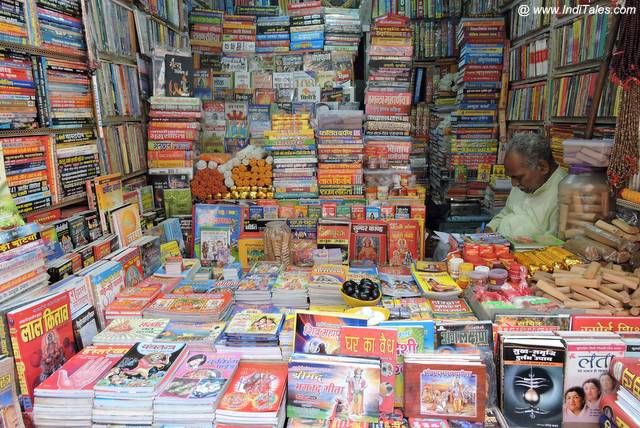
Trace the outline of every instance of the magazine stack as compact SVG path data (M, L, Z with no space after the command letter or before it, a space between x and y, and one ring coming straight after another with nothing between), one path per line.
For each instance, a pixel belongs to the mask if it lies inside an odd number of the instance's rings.
M223 336L225 349L231 350L241 353L243 359L268 358L281 358L281 354L279 346L279 334L282 328L284 319L283 314L275 313L264 313L253 310L246 310L235 314L229 322Z
M93 345L127 345L131 346L138 342L153 341L162 333L169 322L169 319L139 318L116 318L109 323L109 325L95 336L93 338Z
M308 272L291 272L287 271L280 273L272 289L272 302L274 306L281 307L301 309L308 309L307 299L308 277Z
M154 399L154 424L161 425L165 424L170 425L176 424L211 425L215 418L215 410L226 385L229 379L233 376L240 359L239 354L231 354L195 351L189 351L186 357L172 376L166 383L159 395Z
M92 418L95 424L114 425L126 424L143 425L151 425L153 421L153 400L160 389L181 363L185 355L185 344L139 342L135 344L95 386L95 395Z
M149 306L144 310L143 315L146 318L167 318L177 321L185 321L196 322L205 319L213 321L225 320L227 316L232 308L233 298L231 293L227 290L214 293L186 294L164 294L159 297Z

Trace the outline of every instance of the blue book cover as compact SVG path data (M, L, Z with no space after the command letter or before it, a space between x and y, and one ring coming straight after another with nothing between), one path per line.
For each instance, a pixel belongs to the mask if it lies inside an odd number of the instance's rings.
M433 320L415 320L397 321L384 321L379 324L380 327L422 327L424 331L424 351L433 351L435 348L435 324Z
M194 242L193 253L194 257L200 258L201 231L203 226L227 225L230 229L231 247L231 253L235 260L238 261L238 242L242 221L242 208L238 206L224 205L196 204L193 210L193 238Z

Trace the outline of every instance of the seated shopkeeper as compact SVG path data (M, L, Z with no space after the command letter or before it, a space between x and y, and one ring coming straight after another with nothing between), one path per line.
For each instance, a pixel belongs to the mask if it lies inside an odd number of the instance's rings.
M504 208L491 221L487 226L488 230L500 233L504 236L531 236L535 234L549 234L557 236L559 211L558 196L558 185L567 174L563 168L559 167L553 158L550 144L541 135L530 133L520 133L514 135L508 144L504 162L506 174L511 178L512 188Z

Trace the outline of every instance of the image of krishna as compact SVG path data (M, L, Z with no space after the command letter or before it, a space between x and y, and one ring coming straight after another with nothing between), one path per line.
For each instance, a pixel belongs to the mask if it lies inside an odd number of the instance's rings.
M348 376L346 380L347 386L347 399L349 406L351 415L356 419L361 419L365 412L365 391L368 386L367 382L363 376L363 370L360 368L354 368L352 375Z

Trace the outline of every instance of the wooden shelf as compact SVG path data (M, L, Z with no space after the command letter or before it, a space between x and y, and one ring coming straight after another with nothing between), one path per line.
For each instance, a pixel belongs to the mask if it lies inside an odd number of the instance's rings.
M102 127L107 126L116 125L124 123L135 122L142 122L142 116L109 116L102 119Z
M146 169L145 169L132 173L124 175L122 175L122 181L124 181L141 176L146 174L149 171Z
M52 135L66 133L72 133L89 131L93 131L95 129L92 127L68 128L57 128L41 127L41 128L18 130L0 130L0 137L12 137L29 136L48 135Z
M436 64L452 64L458 61L458 57L428 57L426 58L417 58L413 60L412 68L417 68L425 66L430 66Z
M579 124L586 123L588 119L587 117L583 116L577 116L573 117L569 116L565 117L559 116L554 116L551 118L551 122L560 123L574 123Z
M24 217L32 216L50 211L57 209L79 204L84 202L87 203L86 192L81 194L77 195L52 205L52 206L33 211L21 215Z
M507 124L510 125L524 125L539 126L543 126L545 121L543 120L507 120Z
M49 49L27 45L23 45L15 43L0 41L0 48L4 48L19 52L35 55L66 60L72 59L73 60L86 61L87 57L86 54L64 53Z
M177 33L184 33L185 31L178 28L176 25L156 14L148 12L151 19L152 19L166 26L173 31Z
M518 85L522 85L531 83L535 83L539 82L546 81L548 77L547 75L543 75L541 76L537 76L519 80L513 80L509 82L510 87L511 86Z
M511 42L511 49L516 48L530 40L535 39L544 34L549 33L550 29L550 25L546 25L548 26L541 27L516 38Z
M102 61L119 64L137 66L136 60L134 57L118 54L111 53L102 51L99 51L98 54L99 60Z
M580 72L599 67L602 63L603 59L596 59L585 61L579 63L560 66L555 67L552 74L555 77L563 76L569 74L573 74L577 72ZM578 74L584 74L583 72Z

